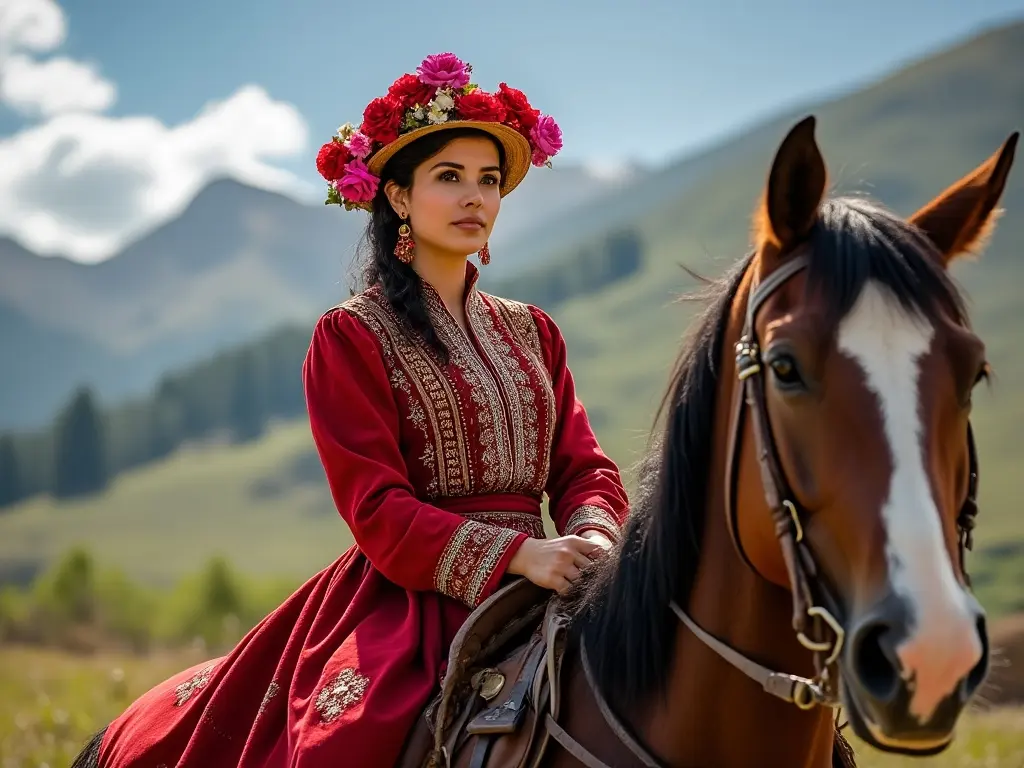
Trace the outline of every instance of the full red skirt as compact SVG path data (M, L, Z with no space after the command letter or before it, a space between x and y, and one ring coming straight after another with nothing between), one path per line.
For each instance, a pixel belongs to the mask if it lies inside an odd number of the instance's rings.
M440 685L450 643L470 611L464 604L435 592L405 590L382 576L355 546L328 567L313 577L244 637L230 654L184 671L145 693L108 727L99 757L102 768L232 766L262 768L349 766L371 768L394 765L413 724Z

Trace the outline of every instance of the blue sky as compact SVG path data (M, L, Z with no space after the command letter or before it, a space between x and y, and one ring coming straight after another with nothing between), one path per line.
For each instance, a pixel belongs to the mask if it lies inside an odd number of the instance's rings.
M212 174L225 172L265 186L321 195L312 161L317 149L343 121L358 122L364 105L429 53L450 50L475 65L475 80L489 90L503 80L525 91L535 106L556 116L566 135L560 162L667 161L790 105L855 87L996 22L1024 18L1024 0L864 0L840 3L832 0L648 0L550 0L501 3L430 2L352 3L294 0L288 3L189 0L161 3L119 0L0 0L0 68L0 115L0 210L0 235L12 236L39 252L60 252L95 261L160 219L174 214ZM41 19L37 35L4 31L4 14L15 6ZM68 73L48 70L45 83L57 90L46 102L31 85L34 69L55 58L66 61ZM103 190L86 206L80 202L87 190Z

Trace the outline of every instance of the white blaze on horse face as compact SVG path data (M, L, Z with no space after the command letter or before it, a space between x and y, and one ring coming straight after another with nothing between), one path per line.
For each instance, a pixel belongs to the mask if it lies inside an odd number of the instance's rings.
M886 534L886 552L890 587L910 610L906 628L893 628L903 636L896 651L911 693L910 714L923 723L929 720L937 707L981 658L982 648L965 592L957 582L943 536L940 519L925 466L919 386L920 360L928 351L934 331L929 321L907 312L884 286L869 281L839 328L838 349L856 361L863 370L869 388L877 398L893 467L881 512Z

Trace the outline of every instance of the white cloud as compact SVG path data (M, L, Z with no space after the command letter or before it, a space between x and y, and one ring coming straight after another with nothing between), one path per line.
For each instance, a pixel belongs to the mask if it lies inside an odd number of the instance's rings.
M67 33L66 22L62 9L54 0L4 0L0 7L0 56L15 50L28 50L40 52L51 51L63 44Z
M308 128L293 105L273 100L260 86L245 86L226 99L207 104L192 120L170 127L149 116L110 117L99 114L114 104L117 89L91 65L60 56L42 61L26 54L52 52L62 45L67 33L64 12L51 0L0 0L0 102L40 121L0 140L0 235L10 235L39 254L61 254L83 261L101 261L131 240L177 214L205 184L216 177L231 176L251 185L302 195L311 191L292 174L270 164L268 159L292 156L305 150Z
M226 174L252 185L302 194L306 188L291 174L267 163L266 159L294 155L305 148L308 127L292 105L272 100L261 87L247 86L224 101L209 104L193 120L170 128L151 117L112 118L96 114L67 113L0 141L0 230L12 235L30 249L40 253L61 253L83 261L99 261L158 223L176 215L209 180Z
M100 76L93 66L62 57L40 62L23 55L17 54L2 60L3 69L0 73L0 100L22 113L31 116L50 116L67 111L103 111L113 104L116 98L116 87Z
M65 42L67 31L66 20L62 10L53 0L0 0L0 102L27 116L44 117L67 111L103 111L115 102L116 87L100 75L94 66L65 57L57 57L42 61L28 54L48 53L57 49Z

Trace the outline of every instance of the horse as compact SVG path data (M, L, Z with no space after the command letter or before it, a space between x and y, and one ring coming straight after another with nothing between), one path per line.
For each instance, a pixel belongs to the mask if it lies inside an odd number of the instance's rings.
M955 259L980 249L993 229L1019 136L1014 132L992 156L906 220L865 198L826 197L827 172L811 115L791 128L776 150L753 220L753 248L723 279L709 284L707 306L680 352L656 421L663 424L639 468L637 492L620 541L560 596L521 581L504 588L474 611L453 644L442 689L407 740L400 766L463 768L659 766L854 766L854 755L838 723L842 711L858 738L879 751L914 756L936 755L953 743L957 721L988 675L989 653L984 610L972 595L966 562L977 515L978 461L970 419L972 393L991 369L948 268ZM101 731L75 762L75 768L96 768Z

